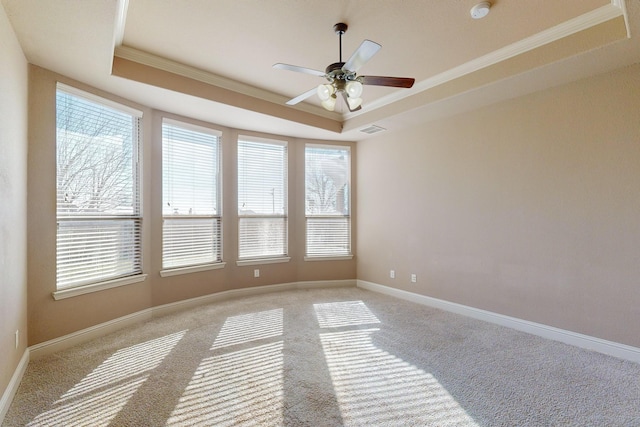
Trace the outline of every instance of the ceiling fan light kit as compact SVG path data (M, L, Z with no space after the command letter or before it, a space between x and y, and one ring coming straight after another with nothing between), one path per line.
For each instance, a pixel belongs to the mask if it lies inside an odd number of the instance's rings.
M341 93L350 112L361 110L363 85L372 85L394 87L411 88L416 80L412 78L377 76L358 76L356 71L372 58L382 46L370 40L364 40L358 48L346 62L342 62L342 36L346 31L348 27L345 23L334 24L334 31L339 37L339 62L328 65L325 72L287 64L277 63L273 67L317 76L325 78L328 82L308 91L301 95L288 101L286 105L294 105L311 96L315 93L320 100L323 107L330 111L334 111L337 99L337 94Z

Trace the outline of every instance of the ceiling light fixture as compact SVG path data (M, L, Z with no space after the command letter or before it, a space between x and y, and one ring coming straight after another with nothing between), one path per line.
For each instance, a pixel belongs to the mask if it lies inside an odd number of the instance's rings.
M476 5L471 8L470 13L472 18L475 19L479 19L483 18L488 15L489 12L491 7L491 3L488 1L483 1Z
M342 63L338 63L340 68L332 70L327 69L327 77L331 83L318 85L316 92L324 108L330 111L334 111L338 91L342 93L351 111L356 110L362 103L363 84L351 73L345 73L342 69Z
M325 78L328 82L320 85L288 101L286 105L294 105L316 94L320 100L323 107L330 111L334 111L338 94L342 96L350 112L361 110L362 101L363 85L368 85L407 88L411 88L415 82L414 78L382 76L358 76L357 71L379 51L381 45L369 40L364 40L358 48L346 62L342 62L342 36L346 31L348 27L345 23L334 24L334 31L339 37L339 62L331 64L327 67L324 72L304 67L280 63L275 63L273 67L317 76Z
M342 23L334 25L334 30L339 37L339 55L340 62L332 64L327 67L325 77L329 80L329 84L322 84L318 86L317 93L323 107L329 111L334 111L338 91L342 92L343 96L349 107L350 111L354 111L360 107L362 103L362 99L363 85L357 76L355 72L350 71L343 68L345 64L342 60L342 35L347 31L347 25Z

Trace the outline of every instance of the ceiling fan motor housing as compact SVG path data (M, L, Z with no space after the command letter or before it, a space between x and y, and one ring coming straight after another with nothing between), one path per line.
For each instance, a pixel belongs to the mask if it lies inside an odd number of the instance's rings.
M345 63L343 62L339 62L328 65L325 71L326 76L329 81L333 83L335 80L339 85L341 81L343 84L349 81L353 81L357 80L356 73L348 70L344 70L343 67Z

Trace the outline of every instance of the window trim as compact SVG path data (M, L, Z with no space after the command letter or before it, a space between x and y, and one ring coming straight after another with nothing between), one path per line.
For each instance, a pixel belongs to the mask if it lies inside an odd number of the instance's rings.
M350 145L338 144L316 143L309 142L304 144L304 170L303 174L304 184L304 205L303 209L305 225L304 230L304 261L333 261L352 260L354 257L353 250L352 227L352 197L353 149ZM307 178L306 161L307 163L306 151L308 147L332 150L346 150L349 154L349 170L348 179L349 187L348 214L323 214L309 215L306 210L307 196L306 190ZM349 253L345 254L335 254L313 255L308 255L308 221L310 218L321 219L321 218L334 219L348 219L349 223Z
M65 288L51 292L55 301L78 296L81 295L100 291L117 287L124 286L145 281L148 275L145 273L135 275L117 278L112 280L82 285L74 287Z
M304 261L308 261L312 262L317 261L337 261L352 260L354 257L353 253L348 255L325 256L309 256L305 255L304 257Z
M147 275L144 271L143 236L143 189L141 161L143 146L143 111L64 83L56 80L55 91L55 103L54 112L57 121L57 97L59 92L88 101L130 116L134 119L135 148L132 152L132 170L136 178L134 189L134 194L137 198L137 213L129 215L59 216L57 209L57 175L58 171L56 166L56 262L56 275L55 284L56 290L52 292L53 300L59 300L99 291L141 282L146 280ZM104 278L107 279L72 285L58 287L58 232L60 222L75 221L85 221L83 220L100 221L124 220L137 221L139 229L139 272L114 277ZM58 154L57 123L56 125L56 163Z
M221 269L226 266L226 262L222 261L220 262L210 263L191 266L179 267L172 268L160 270L159 274L162 277L168 277L185 274L214 270Z
M116 110L126 114L129 114L142 120L143 115L142 111L120 103L80 89L57 81L56 86L56 92L59 91L65 92L71 95L83 98L92 102L97 103Z
M236 237L237 241L236 266L242 266L289 262L291 258L289 253L290 245L290 231L289 202L290 189L289 184L290 142L286 139L266 138L242 133L238 133L236 140L236 204L238 204L240 191L239 180L240 182L239 165L240 157L238 153L240 142L276 145L284 148L284 154L285 158L283 164L284 177L283 182L284 197L283 199L285 210L283 214L261 214L257 213L241 215L236 205L236 218L237 232ZM285 235L284 244L284 253L271 256L262 255L253 257L241 257L240 252L240 224L243 219L261 219L283 219Z
M210 215L193 215L167 216L163 214L161 209L161 214L163 227L161 234L161 269L159 273L161 277L166 277L224 268L225 265L223 251L223 220L222 213L223 193L224 191L222 178L223 174L222 168L224 160L223 157L223 131L214 127L210 127L198 125L185 121L175 119L168 117L161 117L161 144L164 149L164 134L163 129L165 125L176 127L191 132L206 134L217 138L217 176L216 180L217 192L217 213ZM175 220L188 219L193 218L211 219L217 221L219 238L218 245L218 259L211 262L169 267L164 267L164 224L165 220ZM162 182L164 182L164 154L163 152L161 165L162 173ZM164 200L164 188L161 192Z
M274 257L266 258L268 257L260 258L253 258L249 259L249 258L237 260L236 263L237 266L243 266L260 265L267 264L286 263L291 260L291 256L280 256L278 257Z

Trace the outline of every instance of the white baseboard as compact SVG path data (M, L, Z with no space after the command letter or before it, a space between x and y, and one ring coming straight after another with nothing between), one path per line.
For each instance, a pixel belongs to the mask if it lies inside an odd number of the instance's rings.
M180 301L159 306L152 308L154 317L169 314L178 311L206 304L227 300L233 298L245 297L255 295L274 292L301 289L325 288L332 287L355 287L358 282L354 279L346 280L316 281L295 282L229 290L215 293L195 298Z
M21 381L30 359L35 359L102 336L120 329L155 317L206 304L235 298L287 290L335 287L350 287L354 286L443 310L518 330L561 342L634 362L640 363L640 348L630 346L500 314L434 298L366 281L354 280L314 281L296 282L230 290L150 308L97 325L48 341L32 346L26 349L9 383L0 400L0 424L2 423Z
M493 323L561 342L634 362L640 363L640 348L630 346L546 325L520 319L472 307L360 280L351 279L347 280L296 282L229 290L167 304L147 309L97 325L51 340L30 347L29 358L35 359L105 335L127 326L156 317L206 304L230 299L286 290L354 286L451 312Z
M146 309L141 311L115 319L84 329L47 341L34 345L30 347L31 359L35 360L46 355L57 352L102 336L120 329L152 318L152 309Z
M133 325L139 322L149 320L154 317L160 316L210 303L222 301L234 298L288 290L334 287L355 287L357 283L355 279L343 280L295 282L229 290L167 304L147 309L100 324L57 338L31 346L30 351L30 357L34 360L43 356L69 348L73 346L105 335L125 327Z
M30 358L30 352L29 348L26 348L12 377L0 400L0 425L2 425L4 418L7 413L19 386L28 365Z
M640 363L640 348L614 342L546 325L520 319L468 306L418 294L362 280L357 280L357 287L384 294L431 307L485 321L553 340L638 363Z

